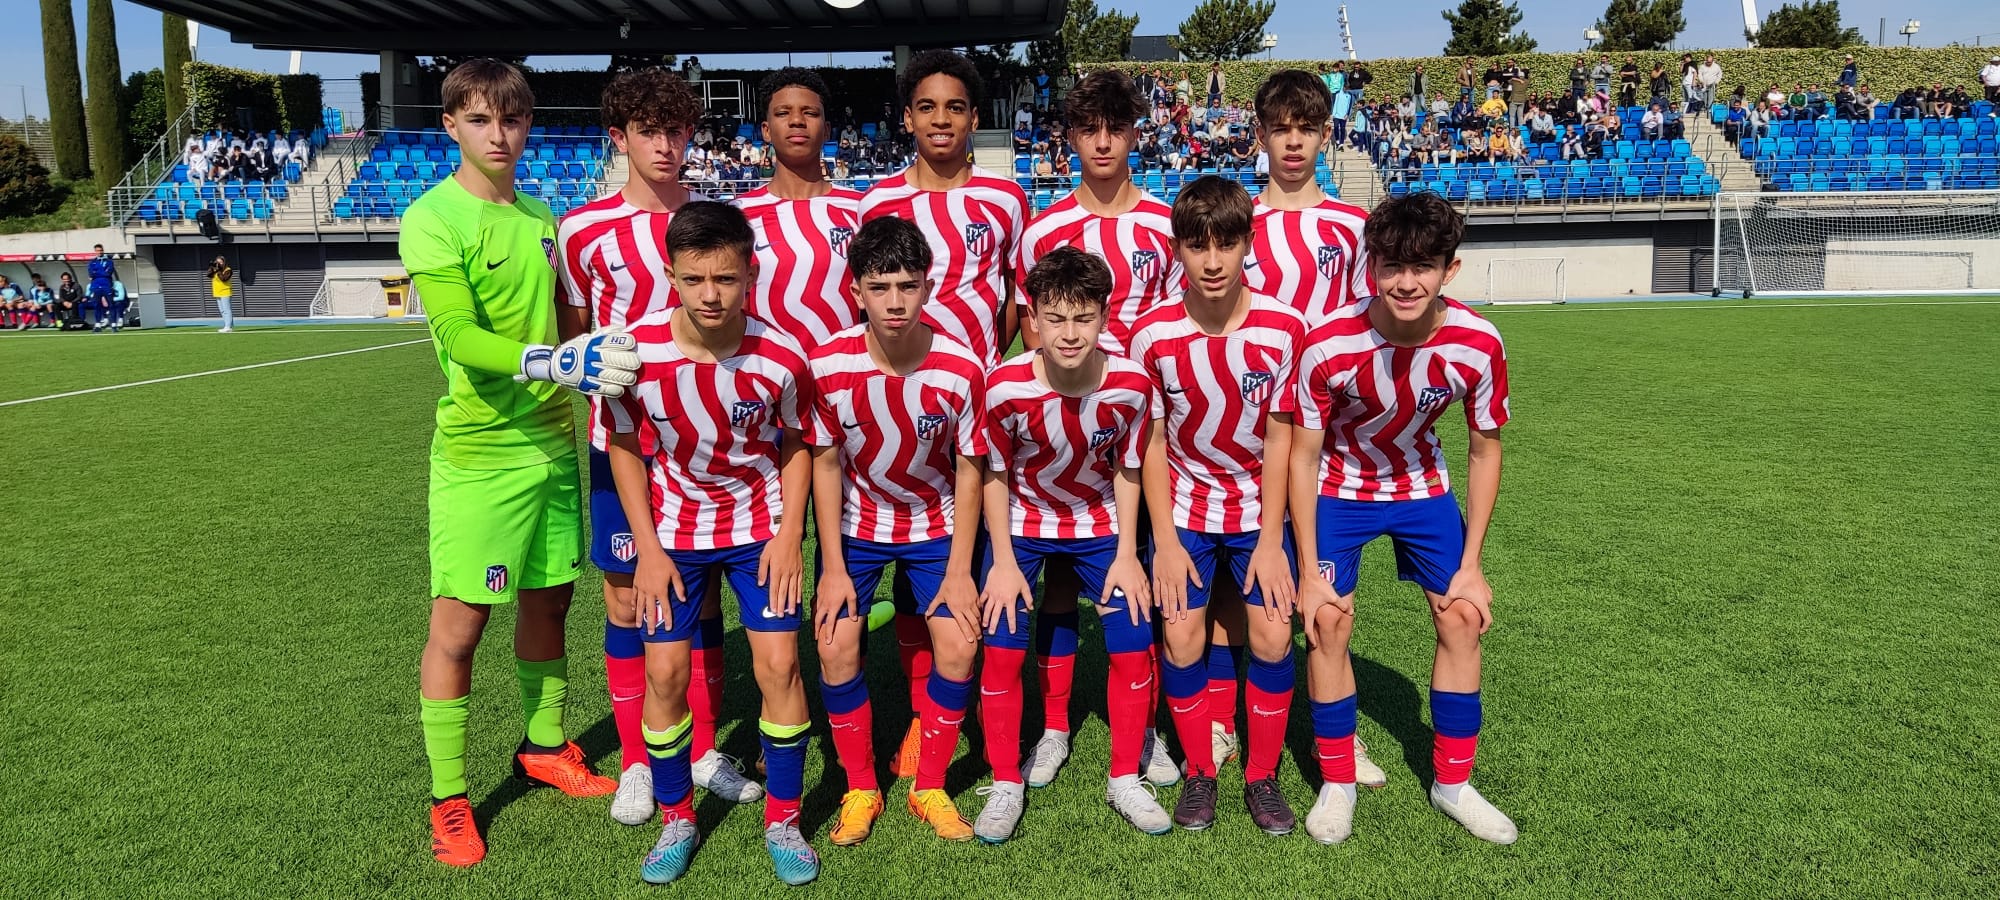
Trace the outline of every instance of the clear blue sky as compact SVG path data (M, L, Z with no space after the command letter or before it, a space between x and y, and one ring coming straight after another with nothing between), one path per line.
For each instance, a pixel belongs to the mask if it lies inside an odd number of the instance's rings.
M1898 27L1913 15L1924 23L1915 43L1934 46L1957 42L1972 43L1975 35L1986 31L1985 44L2000 44L2000 5L1988 0L1844 0L1845 20L1874 42L1879 17L1889 17L1888 41L1899 44ZM1436 54L1449 33L1437 11L1457 0L1433 0L1408 6L1400 3L1353 3L1348 9L1358 52L1363 58ZM38 117L46 112L37 0L0 0L0 21L17 23L0 61L0 116L18 117L25 87L27 108ZM1280 0L1268 30L1279 35L1278 58L1318 58L1331 56L1339 41L1339 28L1329 11L1337 0ZM1566 50L1583 46L1582 31L1601 14L1606 0L1518 0L1525 15L1523 26L1545 49ZM1741 47L1741 0L1685 0L1689 26L1680 41L1690 47ZM116 3L121 60L128 71L157 67L162 59L158 12L121 0ZM259 50L233 43L218 29L204 28L198 50L200 60L279 73L287 70L289 52ZM1135 12L1140 16L1139 34L1172 34L1196 0L1099 0L1100 7ZM308 53L303 68L333 79L376 68L376 56ZM769 65L783 62L783 56L707 56L702 61L712 67ZM542 57L532 62L542 68L583 68L603 65L600 57ZM835 54L834 64L871 65L880 62L879 54ZM79 40L85 29L84 0L73 0ZM800 54L796 61L825 63L825 55ZM1757 0L1760 13L1776 7L1778 0Z

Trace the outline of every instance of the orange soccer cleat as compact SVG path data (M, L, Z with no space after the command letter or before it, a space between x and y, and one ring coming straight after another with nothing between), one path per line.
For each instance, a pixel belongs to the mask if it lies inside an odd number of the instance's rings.
M598 775L586 765L582 750L572 741L567 741L558 753L531 753L516 751L514 763L514 774L556 788L572 797L591 797L613 794L617 789L617 781Z
M434 856L439 862L456 867L469 867L484 859L486 848L475 821L469 800L463 794L446 799L433 801L430 813Z
M928 824L939 838L949 841L968 841L974 836L973 828L964 818L949 795L943 790L934 789L920 791L912 790L908 795L906 805L909 813Z
M913 719L897 753L892 759L890 769L892 774L898 778L913 778L917 775L920 755L921 725L919 720Z
M843 796L835 824L830 836L831 842L838 846L853 846L864 842L872 831L872 826L886 807L881 791L867 790L850 790Z

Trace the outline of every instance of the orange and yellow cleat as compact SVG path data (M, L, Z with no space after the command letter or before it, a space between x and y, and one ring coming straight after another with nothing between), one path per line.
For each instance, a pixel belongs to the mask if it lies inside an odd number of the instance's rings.
M617 790L617 781L597 774L586 765L582 750L572 741L567 741L558 753L515 753L514 774L553 787L572 797L591 797L612 794Z
M920 754L921 724L919 720L913 719L898 751L891 761L891 773L898 778L914 778L918 771Z
M874 790L850 790L843 796L835 825L830 834L830 841L837 846L851 846L860 844L868 838L874 824L886 807L882 792Z
M940 788L920 791L912 790L907 797L907 809L914 816L928 824L939 838L949 841L967 841L973 837L973 828L963 817L948 794Z
M439 862L456 867L470 867L484 859L486 848L475 821L469 800L463 794L443 800L433 801L430 814L434 856Z

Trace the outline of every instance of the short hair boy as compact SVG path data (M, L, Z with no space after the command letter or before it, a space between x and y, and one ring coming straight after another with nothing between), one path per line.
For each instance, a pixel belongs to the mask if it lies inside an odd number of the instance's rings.
M1173 823L1139 778L1140 755L1153 694L1149 588L1137 554L1140 462L1153 385L1136 362L1106 353L1098 344L1113 278L1104 261L1072 246L1045 254L1025 280L1042 346L1008 360L988 375L985 429L990 453L983 497L990 541L985 592L986 653L981 678L987 756L995 774L988 807L1000 804L1016 819L1024 788L1020 767L1021 671L1031 631L1032 585L1047 560L1068 559L1097 608L1109 656L1107 698L1111 743L1107 801L1127 820L1147 834L1165 833Z
M631 327L643 360L637 383L613 412L608 460L628 522L652 521L655 528L635 538L637 564L632 582L645 645L646 686L642 729L665 827L640 872L649 883L667 883L684 875L698 842L691 801L689 666L698 608L711 578L726 578L736 594L762 697L759 731L768 774L764 817L766 846L781 881L801 885L816 878L820 862L798 827L809 723L796 657L804 515L784 513L804 509L811 467L801 437L811 390L804 353L795 342L743 313L745 296L754 279L753 234L741 211L721 202L699 201L683 205L667 228L668 273L681 305L647 315Z
M1323 785L1306 827L1321 842L1336 843L1350 834L1355 797L1354 738L1356 707L1347 643L1352 629L1357 568L1362 546L1385 534L1394 541L1401 579L1417 582L1429 602L1438 640L1430 699L1434 731L1432 804L1483 840L1507 845L1517 839L1515 824L1467 783L1481 725L1479 637L1491 626L1491 592L1479 564L1499 485L1501 454L1499 430L1509 419L1505 354L1496 328L1474 311L1442 293L1461 265L1455 254L1464 232L1463 220L1446 200L1427 191L1383 201L1369 218L1366 235L1377 295L1362 299L1354 312L1315 329L1299 365L1298 412L1291 472L1325 472L1322 480L1300 477L1292 481L1290 508L1299 555L1299 606L1310 645L1309 694ZM1469 431L1467 513L1461 517L1433 426L1453 402L1463 402Z
M1290 304L1305 316L1309 326L1316 326L1369 292L1361 234L1367 215L1363 209L1327 196L1316 180L1317 160L1328 144L1326 126L1333 99L1322 80L1300 69L1277 71L1260 87L1255 98L1259 140L1270 156L1270 186L1256 198L1255 234L1245 269L1245 283L1254 291Z
M984 368L972 351L923 322L920 314L932 289L930 245L915 224L894 217L871 220L849 243L847 262L853 273L851 297L864 314L864 322L834 335L811 352L814 403L807 436L814 456L814 503L821 563L813 612L821 666L821 691L835 748L849 783L830 839L839 846L865 840L884 806L873 757L873 717L862 665L862 643L874 594L892 562L911 584L911 614L927 620L934 653L923 716L919 766L905 805L943 838L962 841L974 836L943 786L969 700L980 625L974 567L985 437L982 431Z

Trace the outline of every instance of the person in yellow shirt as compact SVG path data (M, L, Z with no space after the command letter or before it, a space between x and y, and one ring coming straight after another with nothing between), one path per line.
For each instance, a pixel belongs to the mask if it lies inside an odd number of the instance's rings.
M1498 124L1506 122L1508 109L1506 102L1496 93L1488 97L1479 107L1480 114L1491 124Z
M211 280L211 295L218 304L223 325L218 332L228 333L233 331L233 311L232 307L233 289L232 285L233 271L223 256L218 255L213 261L207 272Z

